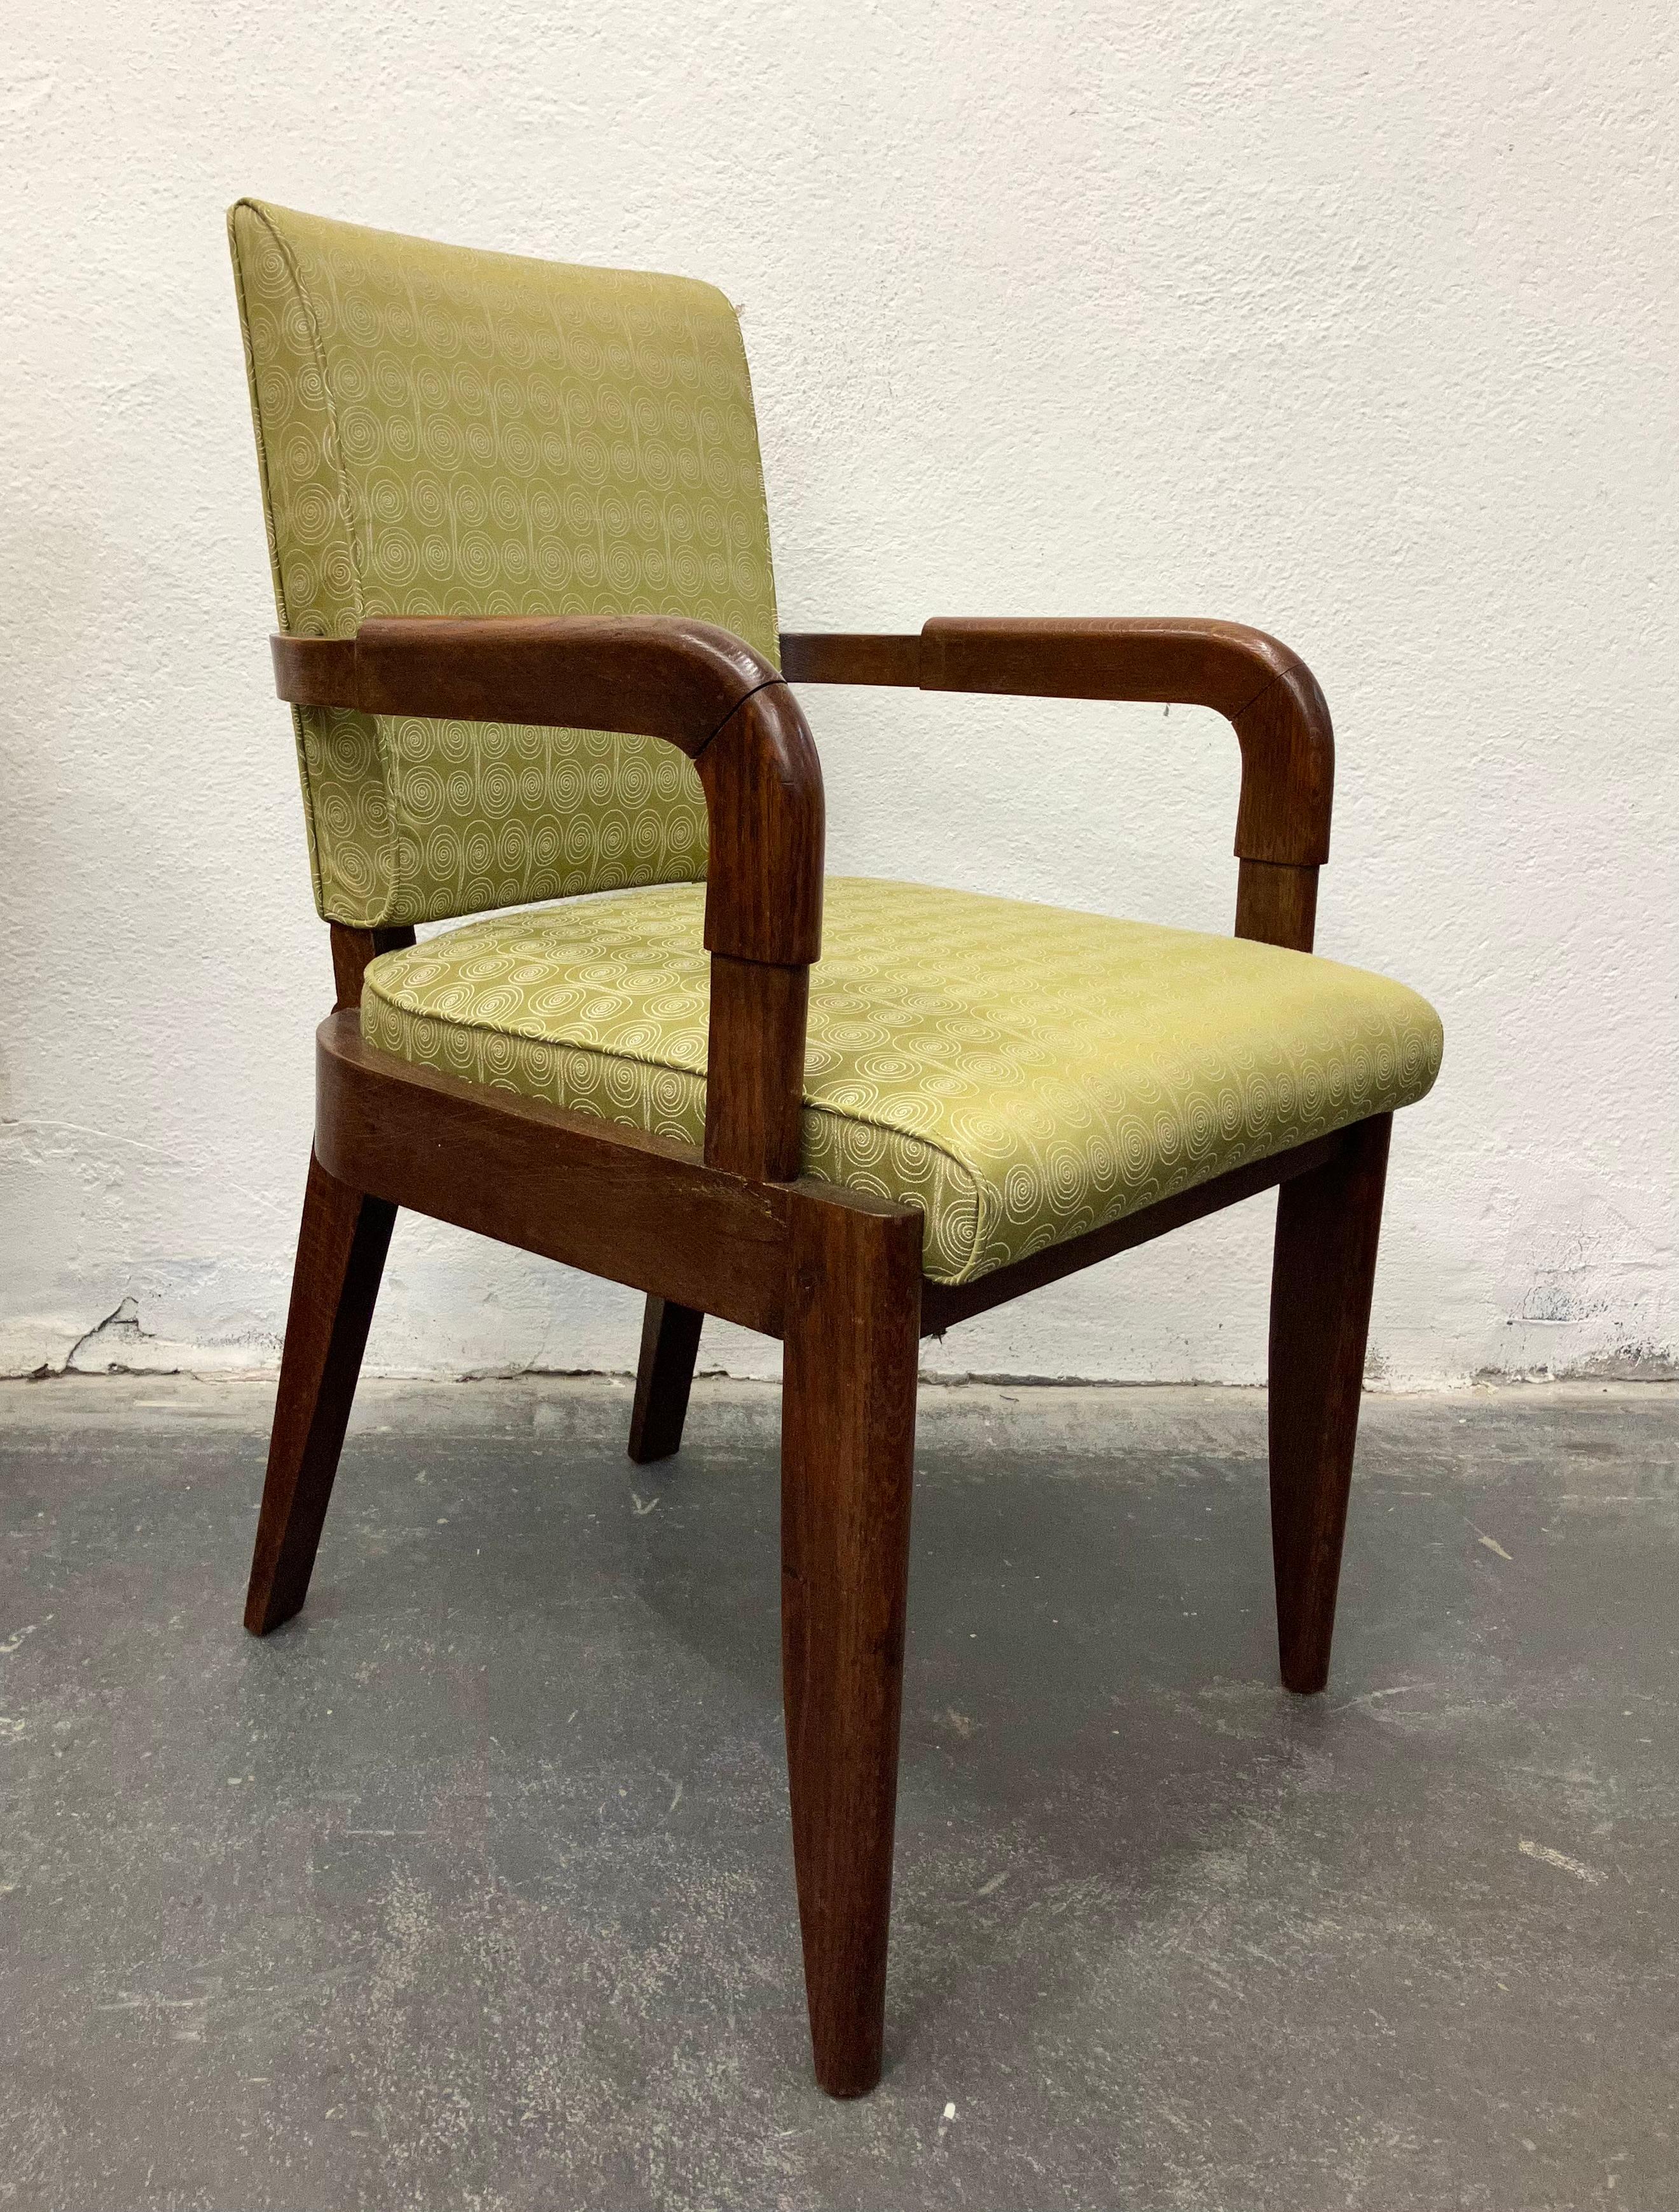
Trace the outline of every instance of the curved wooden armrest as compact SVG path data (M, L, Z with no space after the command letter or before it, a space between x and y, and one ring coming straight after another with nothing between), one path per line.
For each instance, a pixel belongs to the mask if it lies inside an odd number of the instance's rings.
M738 637L705 623L657 617L372 618L348 641L277 635L271 642L278 695L297 705L350 708L376 714L487 720L648 734L675 744L695 762L706 799L710 845L703 942L714 957L706 1159L739 1173L784 1180L797 1175L808 963L819 957L824 824L821 765L804 715L782 677Z
M1244 762L1234 849L1242 863L1236 933L1310 950L1315 914L1316 869L1328 860L1334 774L1333 727L1323 694L1305 661L1274 638L1243 625L1192 618L1110 617L1069 620L934 618L916 635L788 634L781 639L783 671L788 680L891 685L937 690L1206 705L1224 714L1235 728Z
M350 706L368 713L620 731L658 736L697 758L727 719L751 692L780 680L777 672L736 635L699 622L660 617L497 617L368 618L351 639L320 639L281 635L271 640L277 691L294 704Z
M601 617L369 618L350 640L277 635L271 641L277 693L294 704L346 707L376 714L500 721L648 734L674 744L696 762L707 797L711 843L705 941L709 949L743 960L801 966L819 956L823 799L819 761L804 716L778 672L735 635L703 623L655 617Z

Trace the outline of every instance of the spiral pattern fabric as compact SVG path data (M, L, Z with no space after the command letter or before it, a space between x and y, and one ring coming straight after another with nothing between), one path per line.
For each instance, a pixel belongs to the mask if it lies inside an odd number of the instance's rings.
M779 647L763 482L749 379L734 310L714 288L683 278L593 269L457 249L240 201L228 216L278 610L284 628L303 635L344 636L375 615L685 615L733 630L776 665ZM361 927L419 922L572 893L704 877L704 805L693 767L671 746L643 736L387 718L312 708L295 717L317 906L326 919Z
M934 1281L959 1284L1252 1161L1425 1096L1439 1068L1443 1031L1435 1012L1411 990L1371 973L1265 945L902 883L829 878L821 960L811 970L802 1163L806 1174L920 1208L925 1216L923 1269ZM699 1146L705 1117L709 966L701 942L703 890L682 885L484 919L373 961L365 974L361 1024L368 1043L416 1064Z

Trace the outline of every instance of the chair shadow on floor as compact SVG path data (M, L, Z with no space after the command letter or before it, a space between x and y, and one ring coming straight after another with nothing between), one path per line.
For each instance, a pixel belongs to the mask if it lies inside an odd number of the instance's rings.
M1180 1452L1128 1449L1120 1437L1111 1455L1027 1465L927 1450L918 1472L912 1556L888 2069L950 2008L961 2008L1031 1914L1099 1906L1104 1954L1124 1948L1204 1863L1280 1820L1335 1721L1336 1699L1301 1701L1278 1686L1263 1452L1196 1463ZM752 1729L779 1772L782 1754L776 1480L772 1425L742 1444L700 1414L696 1441L659 1468L616 1472L599 1446L520 1444L538 1483L552 1482L540 1531L512 1527L496 1504L497 1444L486 1437L478 1554L501 1620L520 1620L538 1648L567 1618L578 1584L611 1581L672 1657L678 1679L730 1685L734 1725ZM389 1594L390 1567L325 1573L311 1610L362 1609ZM584 1475L598 1518L581 1523L563 1462L575 1453L592 1462ZM1382 1635L1381 1608L1365 1590L1360 1644ZM696 1748L715 1723L716 1702L695 1698ZM797 1940L790 1853L784 1888L788 1943ZM1348 1587L1366 1583L1355 1540L1347 1554Z

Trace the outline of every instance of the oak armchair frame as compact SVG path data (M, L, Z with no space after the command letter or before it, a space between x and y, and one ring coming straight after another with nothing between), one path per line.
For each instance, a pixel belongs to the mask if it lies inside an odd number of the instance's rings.
M1332 808L1333 746L1328 709L1305 664L1257 630L1200 620L929 621L919 635L783 635L779 672L737 638L699 623L661 618L370 619L350 639L274 638L277 690L293 704L647 733L675 744L697 763L711 836L704 939L711 957L708 1101L703 1150L423 1070L363 1043L357 1010L368 962L413 940L413 930L332 927L337 1006L317 1035L317 1121L245 1625L262 1636L301 1608L314 1560L397 1207L406 1206L644 1291L648 1300L629 1449L645 1462L678 1449L705 1313L784 1340L782 1516L783 1686L796 1872L816 2076L833 2095L865 2094L880 2074L919 1338L1274 1186L1280 1189L1271 1296L1269 1435L1273 1544L1282 1681L1297 1692L1326 1682L1390 1132L1386 1114L1254 1164L961 1286L922 1279L921 1214L798 1174L808 969L819 954L824 827L821 769L794 682L1208 705L1232 722L1243 752L1235 934L1309 951Z

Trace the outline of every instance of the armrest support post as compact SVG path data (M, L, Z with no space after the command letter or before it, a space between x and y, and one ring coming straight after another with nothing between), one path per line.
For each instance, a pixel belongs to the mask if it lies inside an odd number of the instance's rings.
M819 957L824 829L820 762L800 707L777 672L735 636L700 623L653 617L369 619L350 641L278 636L272 641L277 691L295 704L348 707L368 713L642 732L674 743L695 762L705 797L710 842L704 941L712 956L706 1162L755 1180L797 1177L809 964ZM411 932L335 933L341 1005L356 1003L365 960L412 938Z
M780 966L741 959L715 951L711 954L708 1054L709 1070L704 1152L707 1165L749 1177L780 1181L795 1180L800 1172L802 1091L809 967Z
M360 1007L364 972L372 960L388 951L409 948L416 942L412 927L358 929L335 923L330 926L336 990L335 1012Z
M697 757L711 836L704 942L711 955L705 1157L709 1165L772 1180L794 1180L799 1173L809 964L819 957L824 834L824 792L815 746L802 712L784 681L752 691Z

